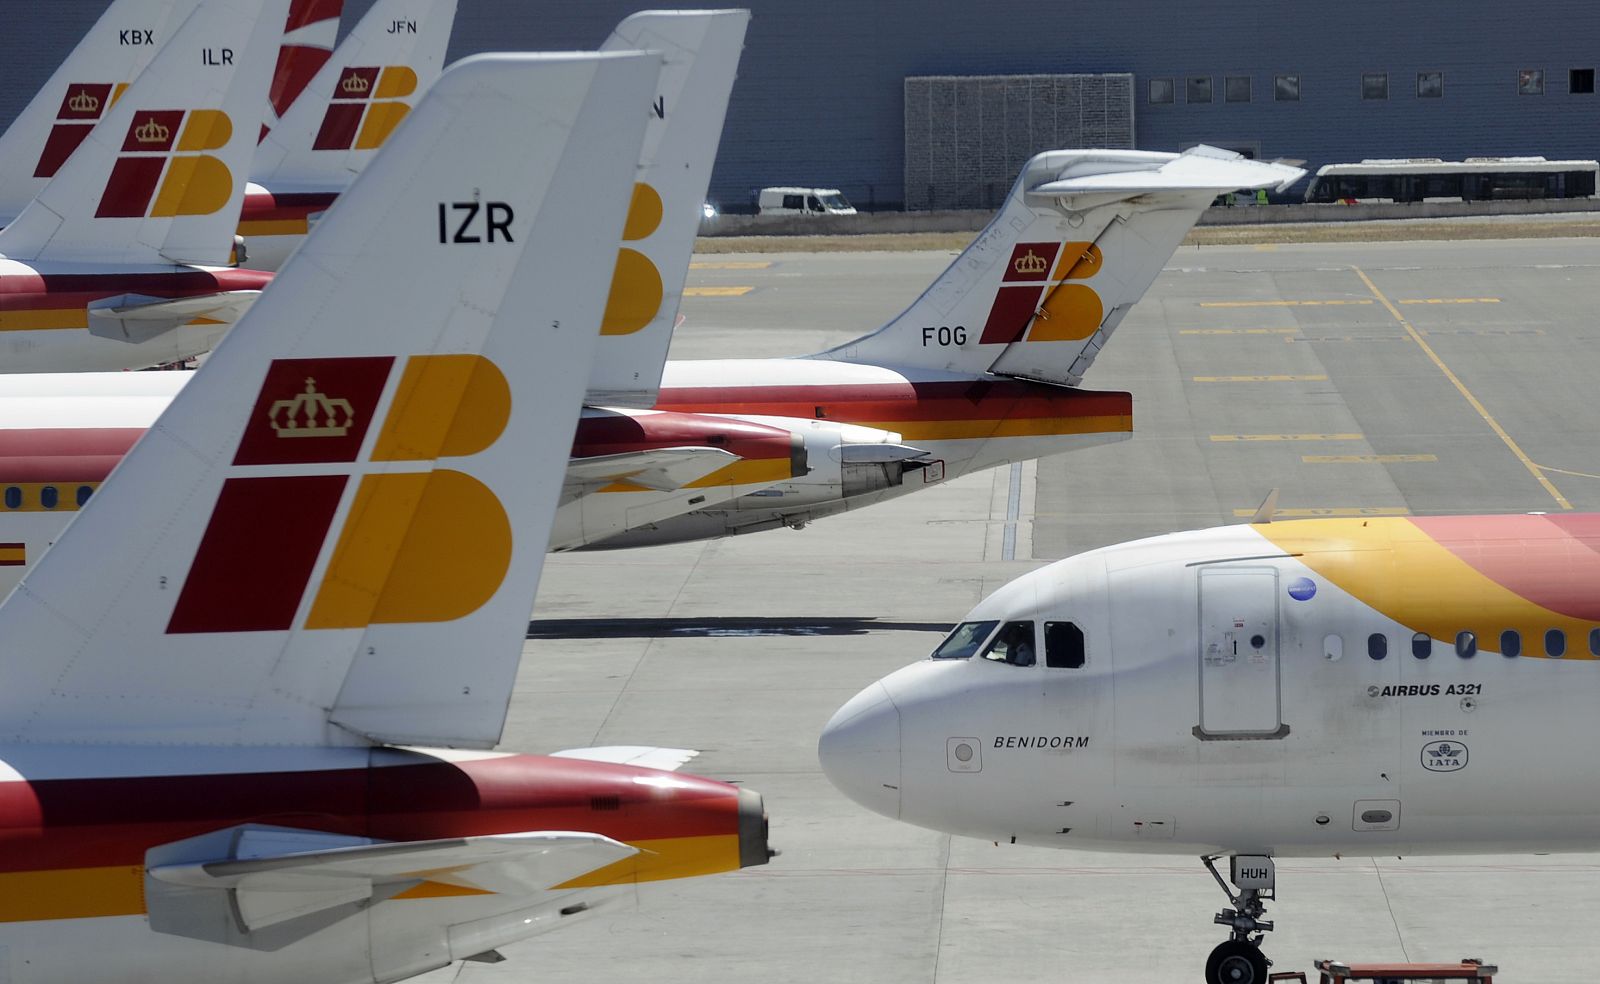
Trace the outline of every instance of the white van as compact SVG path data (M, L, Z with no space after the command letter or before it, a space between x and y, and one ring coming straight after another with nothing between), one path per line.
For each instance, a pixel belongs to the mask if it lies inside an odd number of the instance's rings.
M837 189L796 187L768 187L759 191L758 204L759 215L854 215L858 212Z

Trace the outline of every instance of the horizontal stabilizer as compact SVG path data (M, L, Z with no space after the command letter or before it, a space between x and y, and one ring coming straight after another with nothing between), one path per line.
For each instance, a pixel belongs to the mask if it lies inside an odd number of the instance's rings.
M638 853L638 849L598 834L562 831L540 831L398 843L369 843L357 838L281 828L247 827L238 832L233 856L204 861L150 866L149 877L171 886L229 891L246 932L361 900L382 900L426 883L448 887L458 894L513 893L524 898Z
M554 757L611 763L667 771L675 771L700 754L697 750L642 746L602 746L598 747L565 750L553 753Z
M1057 179L1029 188L1030 196L1064 196L1084 194L1143 194L1153 192L1209 191L1215 194L1244 189L1273 188L1284 191L1306 173L1302 169L1282 164L1257 161L1202 145L1176 155L1156 152L1114 151L1091 152L1064 168Z
M566 478L567 494L576 495L574 487L624 481L656 491L674 491L739 460L739 456L718 448L700 447L678 447L569 459Z
M217 292L211 294L171 298L137 294L122 294L91 302L88 306L90 334L132 343L140 343L197 318L204 318L222 322L235 322L262 292L250 290Z

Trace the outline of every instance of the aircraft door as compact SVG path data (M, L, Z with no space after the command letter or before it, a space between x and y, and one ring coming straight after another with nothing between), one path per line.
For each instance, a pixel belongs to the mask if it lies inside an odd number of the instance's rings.
M1199 620L1199 724L1193 731L1202 740L1233 738L1280 738L1289 732L1281 721L1277 596L1277 570L1269 567L1201 567L1198 572Z

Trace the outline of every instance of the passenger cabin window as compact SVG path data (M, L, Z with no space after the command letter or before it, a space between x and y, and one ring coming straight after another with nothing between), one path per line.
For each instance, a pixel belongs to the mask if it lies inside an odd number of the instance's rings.
M967 622L959 624L932 654L932 659L967 659L976 653L978 649L998 624L996 620Z
M56 508L59 502L59 490L54 486L44 486L40 491L40 497L41 505L46 509L52 510Z
M1422 632L1414 633L1412 641L1412 652L1414 657L1418 659L1427 659L1431 655L1432 641L1428 634Z
M1380 633L1369 634L1368 643L1368 653L1370 658L1375 661L1382 661L1388 654L1387 637Z
M76 503L80 508L85 505L94 492L93 487L86 485L82 485L77 488L75 495Z
M1589 648L1591 656L1600 656L1600 627L1590 629L1589 636Z
M1035 662L1034 625L1032 621L1013 621L1006 623L995 636L983 653L984 658L998 662L1003 662L1018 666L1032 666Z
M1500 644L1502 654L1510 659L1520 655L1521 647L1520 634L1514 630L1506 630L1501 633Z
M1465 658L1471 658L1477 654L1477 643L1475 634L1469 631L1463 631L1456 634L1455 647L1458 656Z
M1545 634L1545 650L1548 657L1553 658L1562 658L1566 651L1566 639L1564 631L1557 629L1548 629Z
M1065 622L1046 622L1044 626L1047 666L1054 668L1080 668L1084 666L1086 658L1084 634L1072 621Z
M23 503L23 493L21 488L16 486L10 486L5 489L4 496L4 502L7 509L20 509Z

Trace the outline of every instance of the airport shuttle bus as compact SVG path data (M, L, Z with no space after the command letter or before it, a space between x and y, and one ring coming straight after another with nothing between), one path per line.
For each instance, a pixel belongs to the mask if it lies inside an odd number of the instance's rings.
M1600 162L1593 160L1548 160L1541 156L1515 157L1472 157L1462 161L1444 161L1438 158L1368 159L1357 163L1331 164L1320 167L1307 187L1305 202L1340 204L1515 200L1595 197Z

